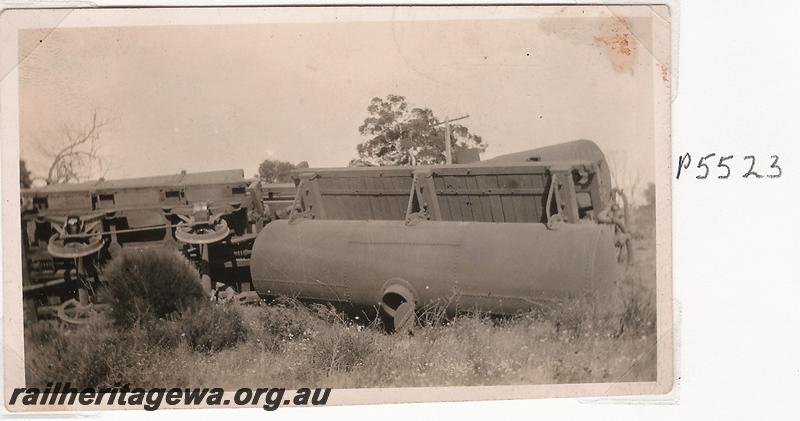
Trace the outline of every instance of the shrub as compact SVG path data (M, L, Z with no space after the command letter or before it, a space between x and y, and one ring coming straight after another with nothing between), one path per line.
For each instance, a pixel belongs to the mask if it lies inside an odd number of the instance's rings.
M102 318L94 318L86 325L75 328L54 324L41 324L31 330L26 347L26 381L28 385L41 385L54 381L69 382L74 387L108 387L116 383L130 381L127 371L142 361L147 361L151 358L140 329L135 328L122 332L117 332L109 327L107 321Z
M278 298L271 305L259 308L250 330L254 339L262 349L270 351L278 351L288 342L304 339L310 339L314 331L326 328L322 319L306 306L294 300L283 298Z
M165 320L154 320L147 323L142 326L146 337L147 343L152 346L169 350L178 347L185 336L182 326L182 319L176 319L170 318Z
M125 327L181 312L202 302L207 302L207 298L201 286L199 274L191 263L176 251L164 249L124 249L120 256L111 261L105 270L108 285L106 293L112 305L110 316L115 325Z
M239 342L244 342L247 336L247 330L241 314L235 305L226 304L213 306L199 306L191 309L181 314L179 321L180 328L192 349L203 352L212 352L236 346Z
M349 372L357 367L363 366L368 363L378 350L375 338L368 330L360 331L354 326L345 327L340 325L331 328L316 335L311 343L309 356L311 364L311 368L324 373L329 377L334 371Z
M656 313L655 296L654 291L634 284L624 295L623 308L619 324L619 334L643 335L654 334L656 329Z

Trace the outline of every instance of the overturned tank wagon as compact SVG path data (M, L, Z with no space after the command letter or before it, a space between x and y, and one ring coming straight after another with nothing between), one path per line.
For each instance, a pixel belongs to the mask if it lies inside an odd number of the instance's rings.
M413 327L416 313L432 306L443 306L449 312L479 310L497 314L510 314L532 310L545 310L573 298L588 298L597 309L613 301L618 266L629 248L623 217L603 154L594 143L582 140L466 164L433 166L301 169L294 173L298 188L290 217L265 226L254 243L250 270L254 287L263 296L285 295L302 299L334 302L379 313L395 331Z

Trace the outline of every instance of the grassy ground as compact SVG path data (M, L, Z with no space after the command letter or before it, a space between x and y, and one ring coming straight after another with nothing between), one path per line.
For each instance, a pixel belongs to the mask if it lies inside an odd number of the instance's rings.
M46 382L67 381L80 386L108 386L127 383L140 387L206 386L231 388L259 385L279 386L372 387L524 384L638 381L656 380L655 301L655 253L652 230L636 231L636 261L619 280L618 289L624 304L619 312L598 321L569 306L549 315L525 314L503 320L479 315L466 315L419 326L413 336L386 335L378 323L358 324L329 307L279 300L269 306L253 307L216 306L179 317L170 317L122 328L102 318L79 328L61 325L53 321L41 321L25 328L27 385L42 387Z

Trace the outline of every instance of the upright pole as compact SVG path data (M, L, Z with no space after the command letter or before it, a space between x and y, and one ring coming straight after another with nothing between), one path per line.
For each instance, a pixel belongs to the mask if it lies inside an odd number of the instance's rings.
M465 119L469 117L469 115L466 115L450 120L447 116L444 121L443 121L433 125L432 127L436 127L443 124L445 125L445 156L447 164L452 164L452 157L451 144L450 137L451 139L450 128L450 123L454 121Z
M449 117L445 117L445 152L446 164L452 164L452 155L450 137L450 122Z

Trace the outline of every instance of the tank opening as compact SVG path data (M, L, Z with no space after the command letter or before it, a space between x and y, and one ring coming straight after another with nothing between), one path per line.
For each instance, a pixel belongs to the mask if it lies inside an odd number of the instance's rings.
M416 323L415 306L413 300L408 300L400 294L390 292L383 296L381 304L381 314L384 325L388 333L400 333L413 334L413 329Z
M384 304L392 310L396 310L401 304L407 301L402 295L395 293L388 293L384 295L382 300Z

